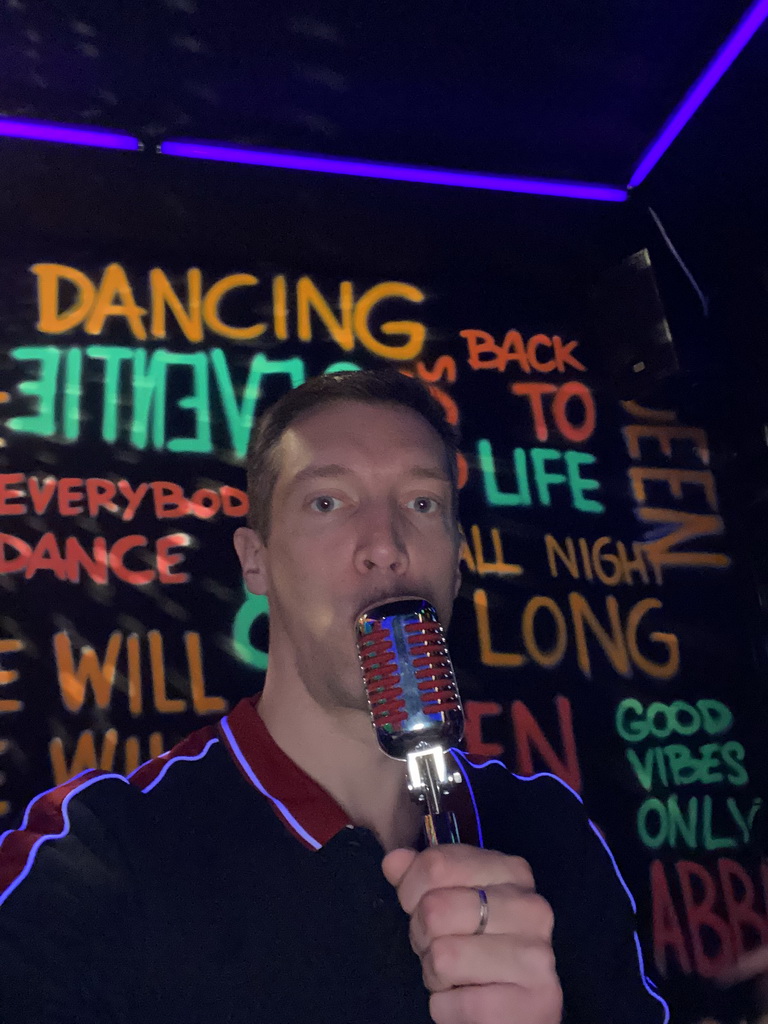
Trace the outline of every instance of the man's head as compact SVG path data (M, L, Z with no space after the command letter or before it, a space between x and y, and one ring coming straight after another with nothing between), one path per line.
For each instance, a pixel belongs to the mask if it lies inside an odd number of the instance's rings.
M248 524L267 544L271 525L273 491L279 470L279 447L282 436L295 420L312 410L334 402L352 401L364 404L385 404L402 405L423 417L442 439L446 452L446 463L454 490L454 513L457 513L457 474L458 432L446 420L441 406L422 383L395 370L386 369L379 371L363 371L329 374L312 378L301 386L286 393L258 419L251 434L246 461L249 503Z
M354 639L354 620L363 609L388 598L415 596L430 600L447 627L459 582L460 535L456 518L456 450L454 434L445 423L440 407L420 384L398 373L360 373L315 380L280 400L261 421L250 449L249 494L253 503L252 528L237 530L235 541L249 590L269 597L270 617L269 673L287 696L294 681L323 706L366 709Z

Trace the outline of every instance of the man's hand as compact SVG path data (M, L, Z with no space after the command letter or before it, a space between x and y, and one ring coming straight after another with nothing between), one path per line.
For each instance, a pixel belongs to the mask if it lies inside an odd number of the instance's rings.
M768 1010L768 946L762 946L743 954L721 974L717 979L721 985L727 987L751 980L754 980L755 997L760 1011ZM768 1021L768 1014L760 1017L760 1024L764 1021Z
M552 947L553 913L548 903L536 893L531 868L524 859L462 845L446 845L421 851L399 849L389 852L382 865L386 879L396 887L401 906L410 917L410 938L412 947L421 960L424 983L430 994L430 1016L438 1024L561 1024L562 998ZM485 890L488 907L487 924L482 934L474 934L481 921L481 899L477 889Z

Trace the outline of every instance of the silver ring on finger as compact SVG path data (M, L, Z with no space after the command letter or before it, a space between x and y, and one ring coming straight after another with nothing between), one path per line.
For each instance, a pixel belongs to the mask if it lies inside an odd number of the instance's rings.
M487 895L484 889L480 888L475 888L480 900L480 915L478 924L472 935L480 935L484 933L488 922L488 904Z

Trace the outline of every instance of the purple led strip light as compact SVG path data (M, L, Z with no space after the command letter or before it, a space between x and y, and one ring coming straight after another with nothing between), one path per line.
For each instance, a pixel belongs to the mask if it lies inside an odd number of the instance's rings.
M626 190L605 185L551 180L541 180L481 173L399 165L317 155L245 148L205 143L172 140L161 144L160 153L168 155L240 163L283 169L288 169L468 188L620 202L627 198Z
M634 188L642 182L682 130L768 17L768 0L756 0L718 51L712 60L686 94L641 158L628 183L628 188Z
M97 128L88 128L39 122L0 118L0 136L55 142L103 148L138 151L142 148L138 139L123 133L109 131Z
M240 163L284 169L291 169L459 187L619 202L627 198L626 190L609 186L581 183L531 179L480 173L413 167L316 155L257 150L205 143L170 141L162 144L158 149L163 154ZM142 148L139 140L128 135L101 130L0 118L0 136L136 151Z
M399 165L317 155L244 148L210 143L175 140L164 142L157 148L163 154L268 167L496 191L618 202L627 199L628 190L640 184L645 178L768 17L768 0L755 0L736 27L664 125L641 159L625 189L606 185L508 176L484 173ZM124 150L140 150L143 146L137 138L121 133L103 130L0 118L0 136L39 140Z

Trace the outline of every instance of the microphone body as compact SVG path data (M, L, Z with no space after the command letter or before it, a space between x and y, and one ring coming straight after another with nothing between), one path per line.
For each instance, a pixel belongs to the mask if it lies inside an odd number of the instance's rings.
M429 845L460 842L454 815L444 809L444 798L461 779L461 774L448 771L448 749L462 739L464 718L461 702L443 630L434 607L428 601L408 598L385 602L361 614L356 621L357 646L373 727L382 751L388 756L406 762L408 790L413 798L424 805L426 838Z

